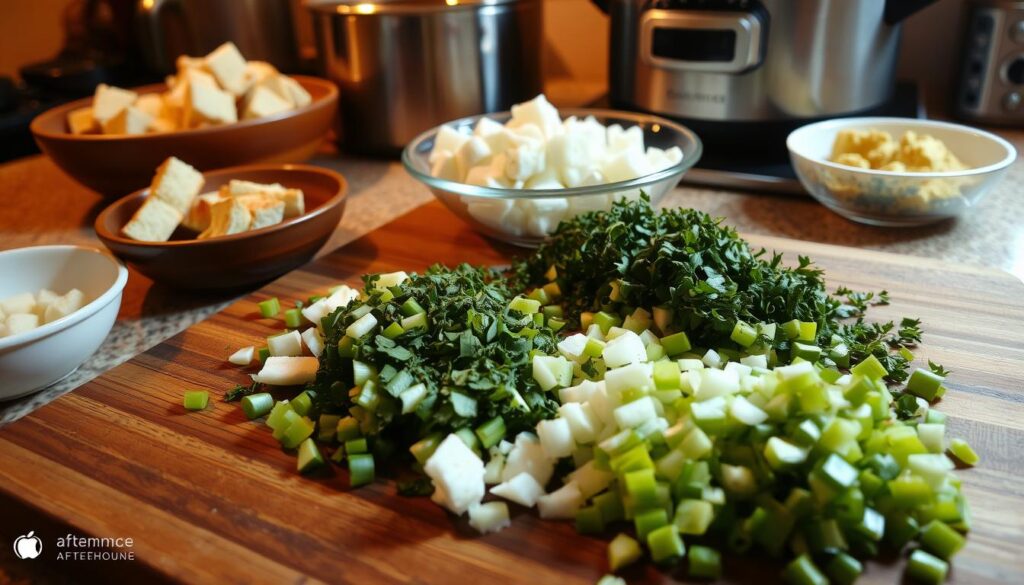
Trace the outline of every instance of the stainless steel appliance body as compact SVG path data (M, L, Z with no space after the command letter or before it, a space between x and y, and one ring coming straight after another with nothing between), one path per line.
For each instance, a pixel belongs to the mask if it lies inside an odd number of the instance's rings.
M896 0L608 0L604 3L611 18L610 97L614 104L690 120L714 122L764 122L805 120L867 111L884 103L893 92L902 18L929 2Z
M1024 1L996 0L973 0L970 5L964 36L961 74L955 97L955 110L958 116L970 121L991 124L1024 125Z
M246 59L268 61L283 71L294 72L300 67L299 50L295 34L291 0L139 0L137 15L142 43L150 67L159 72L168 73L174 71L176 58L180 55L202 56L229 40L234 42Z
M306 6L312 11L321 73L339 85L339 141L343 149L374 154L395 154L421 132L446 121L481 113L506 110L513 104L532 98L541 91L540 54L542 39L542 8L540 0L394 0L373 2L337 1L307 1Z

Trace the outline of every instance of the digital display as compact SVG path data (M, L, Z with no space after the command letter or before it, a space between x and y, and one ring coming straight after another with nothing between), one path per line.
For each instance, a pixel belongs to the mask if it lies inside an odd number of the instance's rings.
M651 55L662 58L696 62L731 62L735 59L736 32L728 29L703 29L659 28L655 27L653 33Z

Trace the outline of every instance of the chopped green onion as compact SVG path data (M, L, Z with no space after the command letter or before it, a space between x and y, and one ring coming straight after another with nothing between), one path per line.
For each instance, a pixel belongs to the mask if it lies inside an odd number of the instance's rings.
M390 339L394 339L402 335L405 331L401 325L401 324L397 322L393 322L381 332L384 336Z
M426 313L425 309L413 298L408 298L400 307L400 311L404 316L409 317L414 315Z
M275 317L279 314L281 307L278 298L275 297L258 303L258 307L262 317L267 318L271 318Z
M783 574L783 578L789 585L828 585L830 580L823 574L819 570L807 554L802 554L789 563L784 570Z
M271 412L274 406L274 400L271 394L267 393L258 393L244 396L241 400L241 406L245 414L251 420L266 415Z
M312 407L312 401L313 395L311 395L309 391L304 391L291 400L291 405L292 409L301 416L306 416Z
M302 316L301 311L297 308L294 308L284 311L284 322L286 327L294 329L300 327L302 323Z
M826 566L826 572L831 583L837 585L853 585L863 571L863 567L862 563L853 557L842 552L838 552Z
M312 438L306 438L300 445L298 450L297 469L298 473L304 473L321 466L324 464L324 459L318 447Z
M948 563L922 550L916 550L911 554L906 570L906 574L914 580L930 585L937 585L945 581L949 567Z
M270 352L269 348L265 347L259 349L257 356L260 363L266 362L267 358L270 357Z
M209 400L209 393L206 391L188 391L184 393L183 404L186 410L198 411L206 408Z
M497 416L480 425L476 428L475 433L479 440L483 448L488 449L496 445L505 437L506 431L505 423L502 417Z
M966 538L946 524L938 520L933 520L922 528L920 537L921 543L925 549L943 559L949 560L966 544Z
M689 558L689 576L696 578L711 579L720 579L722 570L721 563L721 554L716 550L706 546L695 545L690 547L688 556Z
M364 438L359 438L353 439L344 442L344 446L346 454L349 455L365 453L369 452L367 440Z
M314 423L309 419L300 415L296 420L283 430L280 441L283 447L289 449L298 447L304 440L312 435L315 429Z
M975 466L980 460L980 458L967 442L961 439L952 439L949 443L949 452L960 461L969 466Z
M359 438L361 434L359 421L353 417L349 416L340 419L337 424L336 431L336 439L340 444L353 439Z
M373 482L375 477L375 465L373 456L369 454L352 454L348 456L350 476L350 486L356 487L368 484Z

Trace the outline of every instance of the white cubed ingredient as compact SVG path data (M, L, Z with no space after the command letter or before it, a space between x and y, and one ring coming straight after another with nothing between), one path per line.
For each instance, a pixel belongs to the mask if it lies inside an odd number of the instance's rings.
M638 126L633 126L626 129L616 123L607 127L607 145L609 153L613 154L628 153L632 153L640 155L645 155L643 133L642 129Z
M487 502L488 503L475 504L468 509L470 526L477 530L479 533L484 534L497 532L511 525L508 505L504 502L497 501Z
M604 194L595 194L597 195L576 196L568 199L570 205L567 217L574 217L581 214L597 211L607 211L611 206L608 196ZM576 186L587 186L582 183Z
M752 367L738 362L728 362L723 369L725 372L733 372L741 379L750 375L752 371Z
M587 328L586 333L587 337L601 341L605 341L606 339L604 334L599 324L593 323Z
M608 396L615 406L621 404L619 397L627 390L648 390L654 387L653 378L653 367L651 363L638 361L626 366L606 371L604 382ZM639 343L639 337L636 342Z
M584 119L580 120L573 118L567 119L564 125L567 133L575 131L581 133L584 137L584 141L587 151L587 158L591 164L595 164L607 155L607 132L606 127L599 122L593 116L589 116Z
M488 144L483 138L477 136L473 136L455 151L455 158L460 178L464 179L471 168L475 166L488 164L493 154Z
M39 316L33 313L16 313L8 316L6 322L6 328L9 335L15 335L29 331L38 328L40 324Z
M764 369L768 367L768 360L766 355L748 355L740 358L740 363L751 368L760 368Z
M555 491L539 497L537 503L539 516L544 519L573 519L584 501L580 488L574 481L570 481Z
M430 172L431 176L450 181L459 181L461 178L454 154L448 151L440 151L432 155Z
M605 159L602 169L601 169L608 182L614 182L630 180L651 173L650 166L645 155L642 151L626 150L627 151L618 152Z
M768 414L757 406L753 404L743 396L736 396L729 405L729 411L733 418L746 425L753 426L763 423L768 419Z
M338 308L347 306L353 301L358 299L360 295L359 291L346 285L339 285L326 299L326 306L331 313Z
M807 361L785 366L778 367L773 370L780 380L787 380L797 378L804 375L812 374L815 372L814 363Z
M506 482L517 475L524 472L534 477L539 484L546 485L550 480L554 470L554 461L549 458L537 437L529 433L520 433L516 438L513 448L508 454L502 474L502 481Z
M567 358L574 361L580 361L587 343L588 339L583 333L576 333L565 338L558 342L557 347L560 353Z
M616 427L614 417L614 409L616 404L609 395L605 384L602 381L591 394L587 402L604 425L603 432L611 428L613 431Z
M540 385L543 390L547 391L559 386L565 387L571 382L572 368L572 364L562 356L557 356L535 355L532 360L532 374L535 381Z
M424 471L431 479L435 487L443 490L448 510L460 515L468 510L471 506L480 502L487 491L484 484L484 463L456 434L449 434L441 443L424 465Z
M8 297L0 301L0 308L6 314L11 315L17 313L32 313L36 303L34 295L30 292L26 292Z
M301 356L303 352L302 349L302 340L298 331L293 330L287 333L274 336L267 339L268 350L271 356Z
M544 150L545 137L543 132L536 124L528 123L513 127L510 125L505 126L514 145L518 145L529 144L536 148Z
M681 161L682 161L684 156L682 150L678 146L674 146L664 151L666 157L673 166Z
M481 117L473 128L473 135L482 137L486 137L495 133L506 131L504 125L488 117Z
M558 459L572 455L575 448L575 442L568 421L562 417L548 420L543 420L538 423L536 429L539 440L549 459Z
M614 472L598 469L594 461L590 461L575 470L567 475L567 479L576 483L580 490L584 498L589 498L599 493L607 488L615 478Z
M542 93L530 101L511 106L511 113L512 117L508 124L512 128L528 124L535 124L543 133L545 138L549 139L558 134L562 131L562 123L558 111L547 99Z
M301 312L304 317L318 327L320 327L323 318L328 315L332 311L328 308L327 297L320 299L313 303L303 308Z
M562 403L572 403L583 402L588 400L592 391L591 387L595 385L595 382L588 380L582 380L578 385L567 387L559 390L559 401Z
M490 493L501 497L526 507L533 507L539 498L544 495L544 488L533 476L526 472L522 472L498 485L491 488Z
M471 216L485 225L494 229L504 229L509 226L508 218L515 205L514 200L508 199L474 198L470 198L467 204L466 209ZM521 229L521 225L511 227L515 227Z
M682 372L704 369L705 365L702 360L694 358L685 358L677 360L677 362Z
M35 306L32 312L43 316L47 307L60 298L60 295L48 289L41 289L35 296Z
M707 368L698 371L698 380L695 390L695 396L698 401L701 401L720 396L730 395L736 393L740 388L739 378L735 371L729 372L712 368Z
M408 280L409 276L405 271L397 271L389 273L380 273L374 284L375 289L382 290L395 286L397 286Z
M656 401L651 396L645 396L616 408L614 412L616 423L620 429L629 429L638 427L647 422L657 417L657 410L655 406Z
M485 466L484 481L486 485L493 485L501 483L501 477L505 462L505 455L492 448L490 458Z
M316 327L310 327L301 334L301 339L312 355L319 358L323 352L325 343L323 336Z
M247 366L253 361L255 350L254 346L248 346L239 349L228 358L229 363L241 366Z
M629 330L621 327L613 326L610 327L606 336L606 341L610 341L618 337Z
M616 368L638 362L643 362L647 360L646 348L638 335L626 329L623 333L607 342L603 350L602 355L608 368Z
M524 184L524 188L534 190L548 190L563 189L564 186L559 179L556 170L552 167L546 167L543 171L530 177ZM566 209L568 209L568 204L566 201Z
M580 173L593 162L589 157L585 144L586 135L574 126L569 126L566 132L550 138L546 146L546 163L557 172L563 183L578 183L579 179L569 181L567 173L572 169L577 169Z
M543 146L530 143L526 143L508 147L504 153L507 157L504 171L507 178L514 181L526 181L532 177L541 173L546 170L546 155Z
M72 289L64 295L51 302L47 307L45 311L43 321L48 323L67 316L82 308L85 303L85 296L83 292L77 289Z
M368 313L358 319L346 328L346 335L355 339L359 339L373 330L377 326L377 321L372 313Z
M448 125L442 125L439 129L435 138L434 145L430 155L429 162L434 163L436 157L442 152L455 153L469 140L471 136L456 129Z
M671 164L668 159L663 150L655 147L648 147L645 154L651 169L651 172L657 172L671 166Z
M490 164L482 164L469 169L463 182L470 185L489 187L502 187L495 179L497 178L492 174L492 168Z
M574 441L579 444L587 444L595 441L601 426L600 420L589 403L569 402L563 404L559 409L559 414L569 425Z
M314 381L319 367L319 360L314 357L297 357L271 356L266 359L260 372L251 376L253 381L273 386L283 386L302 385Z
M646 348L646 346L653 344L660 345L660 341L658 337L652 332L648 329L644 329L639 335ZM649 317L645 317L647 323L649 321Z
M722 365L723 361L721 357L716 351L712 349L708 349L704 355L702 356L701 360L707 367L712 368L717 368Z
M515 203L522 208L526 216L532 220L537 220L541 219L555 226L563 219L568 209L568 202L565 198L557 197L551 197L539 199L520 199Z
M514 444L508 440L502 439L497 446L498 452L504 455L509 454L514 447Z

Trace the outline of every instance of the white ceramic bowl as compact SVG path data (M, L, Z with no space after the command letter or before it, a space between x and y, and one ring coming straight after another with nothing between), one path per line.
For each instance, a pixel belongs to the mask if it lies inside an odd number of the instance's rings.
M612 201L623 198L636 200L642 192L648 195L652 206L657 205L667 192L675 188L684 174L700 159L703 145L695 133L686 127L658 116L614 110L561 108L558 114L564 118L574 116L580 119L592 116L604 126L617 124L625 128L640 127L643 133L645 147L669 148L678 147L683 153L682 160L668 168L629 180L582 187L554 189L523 189L482 187L431 176L429 159L439 127L420 134L403 150L402 159L406 170L415 178L428 186L438 199L477 230L490 237L524 247L538 247L558 225L524 227L504 219L513 214L477 213L475 209L510 209L518 202L530 202L538 207L553 204L569 206L562 220L586 211L610 208ZM504 124L512 117L510 111L462 118L446 124L460 130L471 131L482 117Z
M96 351L111 329L118 313L128 273L125 267L116 260L95 248L65 245L22 248L0 252L0 298L47 288L61 294L73 288L81 290L89 302L78 311L33 330L12 336L0 337L0 400L9 400L40 390L71 374Z
M967 126L939 121L905 118L863 117L835 119L803 126L788 135L787 145L792 163L801 182L811 195L828 208L849 219L871 225L894 226L921 225L957 216L976 204L1000 180L1016 157L1016 152L1011 144L996 135ZM888 132L898 140L908 130L937 137L969 168L961 171L929 173L896 172L855 168L828 161L837 132L845 129L878 129Z

